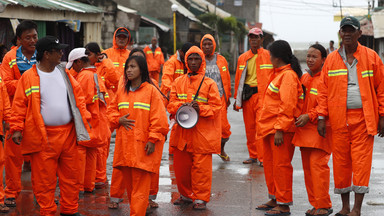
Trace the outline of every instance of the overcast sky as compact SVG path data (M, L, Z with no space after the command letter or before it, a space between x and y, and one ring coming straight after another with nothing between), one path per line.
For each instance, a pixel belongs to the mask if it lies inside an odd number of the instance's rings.
M292 42L313 42L317 41L322 42L327 42L330 40L338 41L337 33L339 29L339 22L334 22L333 19L334 14L340 12L340 0L260 0L260 20L263 24L263 29L269 30L277 34L276 39L283 39ZM368 12L368 0L341 0L341 5L346 7L349 6L365 8Z

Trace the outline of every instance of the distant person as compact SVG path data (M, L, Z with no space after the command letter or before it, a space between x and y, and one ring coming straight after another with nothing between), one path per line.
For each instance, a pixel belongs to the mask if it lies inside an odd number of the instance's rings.
M143 51L145 53L148 66L149 74L150 72L150 77L154 79L158 82L159 82L160 73L164 64L164 56L161 49L157 44L158 41L156 37L153 37L151 41L151 45L145 47Z
M0 66L2 62L5 55L8 51L7 47L5 45L1 44L0 47Z
M332 39L329 43L329 48L327 48L327 54L329 54L337 49L334 47L334 42Z
M262 47L264 39L262 30L258 28L252 28L248 34L248 39L251 49L241 55L238 60L235 81L235 90L234 97L235 101L233 106L235 111L239 111L242 107L243 111L243 116L247 140L247 145L249 154L249 158L243 161L243 164L248 164L257 163L258 158L261 166L263 163L263 147L262 140L257 134L258 123L257 119L259 118L260 112L263 105L263 97L273 72L273 67L270 60L270 53Z
M369 193L369 183L372 165L372 158L374 137L378 133L380 138L384 136L384 103L383 99L384 95L384 66L378 54L373 50L361 45L358 41L362 34L360 27L360 23L355 17L347 16L340 23L340 28L339 33L344 45L336 52L332 52L327 58L322 69L321 78L322 82L319 89L318 96L318 132L323 137L327 136L326 123L328 117L332 130L332 152L334 181L335 187L334 192L341 195L342 205L342 209L336 214L341 215L357 216L361 214L361 209L365 193ZM350 210L350 192L355 192L354 207Z

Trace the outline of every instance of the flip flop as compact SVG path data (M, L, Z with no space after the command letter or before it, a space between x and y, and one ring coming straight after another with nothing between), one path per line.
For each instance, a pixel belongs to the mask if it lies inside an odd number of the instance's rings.
M349 216L346 214L336 213L335 216Z
M219 157L225 162L226 162L230 161L230 157L228 155L224 156L225 155L218 154Z
M327 212L328 213L320 214L313 214L313 216L328 216L333 213L333 209L331 208L328 209L324 208L321 208L317 209L315 213L319 213L321 209L322 210L326 210Z
M204 202L202 203L196 203L193 205L193 209L196 210L205 210L206 208L206 203Z
M4 204L8 207L16 207L16 203L15 198L6 198ZM6 201L9 201L11 203L6 203Z
M308 210L307 210L305 214L307 216L313 216L313 214L309 213L316 210L317 209L313 208Z
M244 159L243 164L248 164L257 163L257 158L249 158L245 160Z
M263 204L259 206L255 209L260 210L262 210L267 211L272 209L276 206L272 206L267 204Z
M265 212L265 215L268 216L286 216L292 214L289 212L284 212L280 210L269 210L274 213L271 213Z
M192 200L182 199L184 198L180 197L172 203L175 205L180 205L189 204L193 202Z
M110 202L108 206L109 209L118 209L119 207L119 203L117 202Z

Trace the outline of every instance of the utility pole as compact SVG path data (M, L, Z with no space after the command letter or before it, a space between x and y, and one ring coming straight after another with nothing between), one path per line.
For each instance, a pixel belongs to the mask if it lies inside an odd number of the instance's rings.
M341 0L339 1L340 5L340 13L341 21L343 19L343 15L342 10Z

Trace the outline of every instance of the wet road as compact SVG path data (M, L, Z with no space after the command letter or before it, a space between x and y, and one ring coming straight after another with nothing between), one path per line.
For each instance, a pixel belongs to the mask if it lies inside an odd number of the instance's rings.
M213 173L212 196L206 211L196 211L192 210L192 205L182 207L173 205L172 202L179 197L176 187L172 163L172 159L168 154L168 143L165 144L160 173L160 183L158 196L156 200L159 204L159 208L153 211L152 216L165 216L172 215L179 216L183 215L200 216L219 216L223 215L230 216L262 216L265 212L255 210L256 206L267 201L267 191L264 178L263 168L256 165L243 165L242 161L248 157L245 135L244 126L242 122L242 113L229 110L229 120L231 124L232 135L226 146L226 150L231 158L230 162L222 162L218 156L213 156ZM363 205L363 211L362 215L369 216L377 216L384 215L384 139L375 138L375 144L369 194L367 194ZM79 212L84 215L129 215L129 205L126 197L118 210L110 210L107 206L109 202L109 190L107 189L96 190L95 194L90 194L80 198L79 205ZM294 169L293 181L294 199L294 204L291 208L292 215L305 215L305 211L310 207L305 189L303 174L300 155L300 150L296 148L295 155L292 162ZM17 207L10 211L9 215L38 215L38 206L34 201L32 192L29 172L23 172L22 176L23 184L23 189L17 201ZM335 212L339 211L341 207L341 202L339 196L333 194L333 179L331 179L330 192ZM108 179L111 179L112 168L113 144L111 144L111 153L108 163Z

